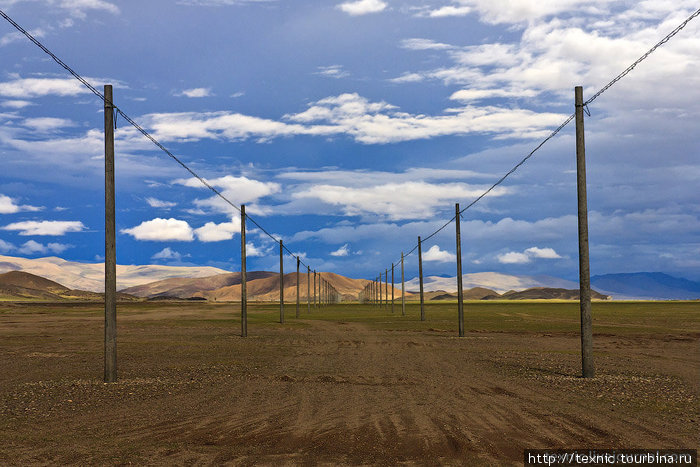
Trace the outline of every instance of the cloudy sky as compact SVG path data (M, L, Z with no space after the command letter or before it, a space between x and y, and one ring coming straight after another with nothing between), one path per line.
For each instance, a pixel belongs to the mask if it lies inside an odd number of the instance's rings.
M251 216L318 270L327 270L371 279L454 215L454 202L465 206L512 167L573 112L573 88L581 84L589 97L697 9L697 2L684 0L358 0L336 1L231 0L129 1L87 0L0 0L0 7L94 85L113 84L115 103L236 204L245 203ZM700 22L699 18L593 103L586 121L592 274L644 271L659 271L700 280L700 105ZM29 257L56 256L78 261L100 261L103 254L103 119L101 102L6 22L0 20L0 254ZM211 265L234 271L240 267L240 218L120 118L116 129L118 263ZM501 186L463 215L462 226L464 271L551 275L577 279L577 241L574 124L570 124ZM424 244L425 274L455 274L455 245L453 224ZM277 246L254 228L249 234L249 269L277 269ZM407 277L413 277L418 269L415 254L406 259Z

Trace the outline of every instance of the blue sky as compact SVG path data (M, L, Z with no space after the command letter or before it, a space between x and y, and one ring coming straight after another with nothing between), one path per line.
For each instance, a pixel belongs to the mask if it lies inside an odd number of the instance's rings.
M235 203L246 203L250 215L318 270L328 270L355 277L372 278L454 214L454 202L466 205L516 163L573 112L573 87L581 84L589 97L698 8L693 1L347 0L326 1L238 0L125 1L89 0L0 0L0 7L94 85L113 84L115 103ZM591 105L586 129L592 274L644 271L659 271L700 280L700 157L700 107L700 20L695 21ZM0 254L33 257L56 255L75 261L99 261L104 250L102 103L3 20L0 27ZM116 133L118 260L120 264L212 265L235 271L240 267L239 217L191 179L190 175L120 119ZM464 273L490 271L577 278L577 250L574 127L572 123L499 188L465 213L462 223ZM450 226L423 246L426 275L456 273L454 227ZM278 268L277 246L254 228L249 234L249 269ZM406 261L407 277L417 274L415 254Z

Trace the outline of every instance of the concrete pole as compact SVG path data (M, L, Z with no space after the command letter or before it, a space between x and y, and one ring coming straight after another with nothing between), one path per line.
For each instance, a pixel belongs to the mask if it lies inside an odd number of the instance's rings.
M419 277L420 299L420 313L421 321L425 321L424 300L423 270L422 265L422 247L421 238L422 237L418 236L418 247Z
M116 233L115 210L115 177L114 154L114 110L112 85L104 85L104 92L105 166L105 317L104 340L104 382L112 383L117 381L117 339L116 316Z
M404 265L404 255L402 251L401 258L401 271L402 293L402 316L405 316L405 286Z
M310 291L310 266L307 266L307 313L310 313L311 308L310 301L310 296L311 298Z
M299 271L300 265L300 259L297 255L296 261L297 260L296 283L296 318L299 318L300 312L300 275Z
M246 222L245 205L241 205L241 337L247 337L247 282L246 249Z
M458 300L458 319L459 337L464 337L464 321L463 298L462 270L461 251L460 215L459 203L456 203L455 209L456 215L456 248L457 270Z
M280 323L284 324L284 281L283 258L283 242L281 239L279 243L280 259L280 318Z
M583 91L581 86L576 86L575 91L576 150L577 163L578 224L580 293L581 343L582 357L582 374L584 378L594 378L594 372L592 334L592 322L590 276L588 227L587 208L587 196L585 150L583 102Z

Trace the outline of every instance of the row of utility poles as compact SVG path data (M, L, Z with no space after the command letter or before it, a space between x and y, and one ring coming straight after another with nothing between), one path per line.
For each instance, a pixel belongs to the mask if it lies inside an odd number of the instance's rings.
M312 303L315 308L341 302L342 296L339 291L328 281L323 278L321 273L313 272L313 302L311 292L311 268L307 265L307 283L306 302L307 313L311 312ZM241 337L247 337L247 316L246 265L246 222L245 205L241 205L240 209L241 219ZM283 240L279 240L279 304L280 308L279 319L280 324L285 324L284 251ZM300 318L301 300L301 275L300 270L301 260L300 256L293 256L296 260L296 296L295 317Z
M114 162L114 110L112 85L104 85L105 162L105 311L104 356L104 382L113 382L117 381L116 275L115 171ZM592 347L592 326L587 209L583 93L581 87L575 87L575 100L578 213L578 225L582 372L585 378L594 377ZM246 243L245 208L243 204L240 209L241 213L241 336L247 337ZM464 338L464 306L463 302L460 225L461 212L457 203L455 208L459 336ZM360 301L388 307L388 269L384 270L384 293L382 293L382 274L368 283L360 294ZM316 307L338 302L342 297L333 286L314 270L313 303ZM280 239L280 323L284 323L284 298L283 243ZM421 320L425 320L423 288L422 243L418 236L418 252L420 287ZM405 315L404 252L401 253L401 297L402 315ZM300 258L296 255L297 265L296 317L300 312ZM307 265L307 311L311 310L311 270ZM391 267L391 308L394 312L394 263Z
M576 86L575 91L576 151L577 169L577 194L579 263L580 295L580 305L582 377L589 378L594 376L592 341L592 323L589 254L587 207L584 120L584 104L582 87ZM455 203L456 266L457 272L457 313L459 337L465 337L463 286L460 221L462 214L459 203ZM388 269L384 270L384 295L382 295L382 271L375 279L371 280L359 295L360 302L382 307L388 306L388 295L386 291L388 280ZM422 256L422 243L420 235L417 243L420 297L420 320L425 321L425 313ZM405 315L404 276L404 255L402 251L401 258L402 305L402 314ZM391 267L391 282L392 290L391 311L394 312L394 263Z

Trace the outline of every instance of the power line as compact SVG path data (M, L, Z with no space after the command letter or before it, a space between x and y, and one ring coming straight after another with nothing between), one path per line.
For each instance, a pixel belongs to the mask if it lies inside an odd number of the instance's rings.
M239 212L241 212L240 207L233 203L220 192L170 151L146 130L112 102L110 102L92 85L27 31L4 12L0 8L0 15L14 27L54 60L58 64L67 71L106 104L110 106L130 124L149 140L186 170L201 183L229 205ZM278 244L280 240L277 239L246 213L246 217L257 227L274 241ZM302 265L307 266L301 259L300 256L296 255L283 244L283 249L289 253L293 258L299 258Z

